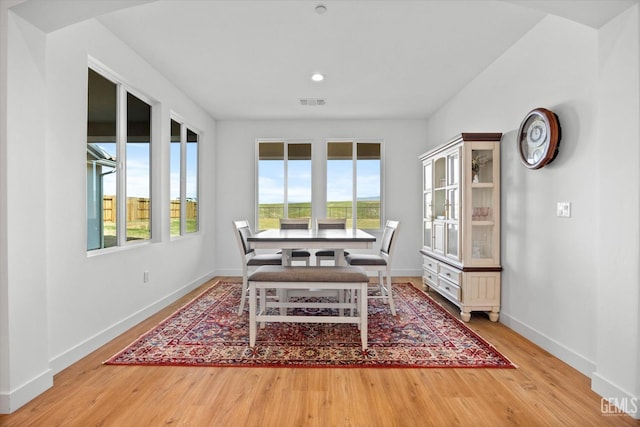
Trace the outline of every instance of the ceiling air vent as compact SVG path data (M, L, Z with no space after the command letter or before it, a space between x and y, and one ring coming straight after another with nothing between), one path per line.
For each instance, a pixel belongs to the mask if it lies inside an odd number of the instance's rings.
M325 99L311 98L301 98L300 100L299 98L300 105L305 106L322 106L326 104L326 100Z

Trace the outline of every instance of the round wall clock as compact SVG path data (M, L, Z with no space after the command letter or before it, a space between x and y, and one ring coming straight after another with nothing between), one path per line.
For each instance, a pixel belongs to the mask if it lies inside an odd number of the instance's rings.
M551 162L556 157L560 140L560 128L557 116L551 111L544 108L537 108L528 113L520 126L518 134L518 147L521 160L524 166L531 169L539 169Z

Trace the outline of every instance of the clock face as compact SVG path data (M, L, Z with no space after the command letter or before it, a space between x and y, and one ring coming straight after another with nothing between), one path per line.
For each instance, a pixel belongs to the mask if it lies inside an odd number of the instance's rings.
M538 169L552 161L557 152L557 147L559 140L559 126L555 114L545 109L540 108L532 111L526 116L521 125L518 135L518 146L522 163L528 168L533 169Z
M528 129L527 134L527 138L529 146L534 147L538 147L544 143L547 137L546 125L543 120L536 119L531 124Z

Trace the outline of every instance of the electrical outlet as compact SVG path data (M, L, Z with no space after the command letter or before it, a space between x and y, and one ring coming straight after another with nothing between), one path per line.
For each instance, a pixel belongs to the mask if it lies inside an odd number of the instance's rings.
M144 271L143 274L143 281L144 283L148 283L149 281L149 271Z
M557 205L557 216L560 217L564 217L568 218L571 217L571 203L569 202L558 202Z

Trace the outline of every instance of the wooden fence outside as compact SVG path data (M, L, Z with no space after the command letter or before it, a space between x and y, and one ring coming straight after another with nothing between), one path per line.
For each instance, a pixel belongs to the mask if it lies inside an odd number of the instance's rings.
M146 220L150 219L150 200L147 198L138 198L132 197L127 199L127 221ZM110 195L103 196L103 220L106 222L115 222L117 213L116 210L116 196ZM186 215L187 219L193 219L197 218L197 201L189 200L186 203ZM171 200L170 205L170 219L180 219L180 200Z

